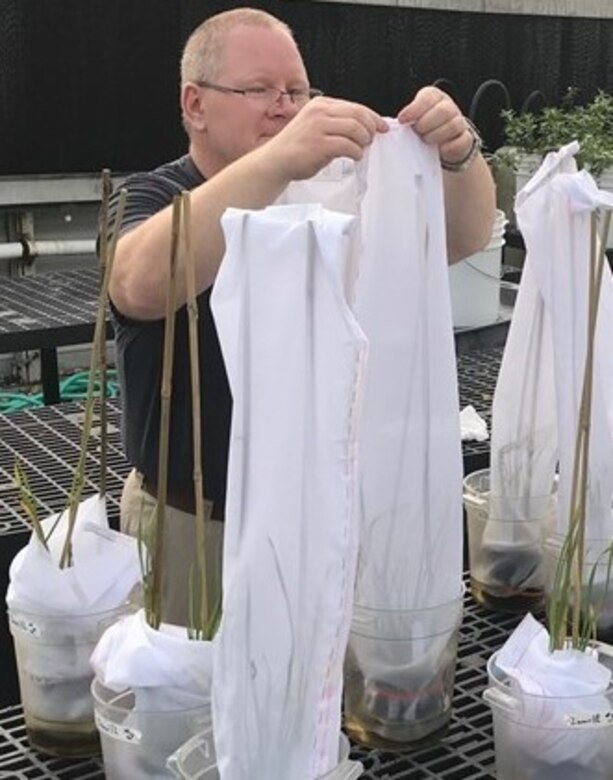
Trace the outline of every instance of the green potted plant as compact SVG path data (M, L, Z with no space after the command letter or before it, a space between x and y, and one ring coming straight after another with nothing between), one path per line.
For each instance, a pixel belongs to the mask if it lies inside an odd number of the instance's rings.
M587 169L598 180L613 164L613 96L600 90L590 102L582 104L577 103L577 89L569 88L559 107L547 107L538 113L516 111L509 109L502 112L505 128L506 145L494 157L511 164L517 172L527 169L526 162L538 164L545 155L574 140L579 140L580 149L577 159L578 165Z

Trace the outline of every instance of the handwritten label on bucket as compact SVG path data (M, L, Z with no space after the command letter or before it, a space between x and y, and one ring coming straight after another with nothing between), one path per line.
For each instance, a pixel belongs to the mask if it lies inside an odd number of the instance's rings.
M30 636L38 638L42 637L43 633L42 629L37 624L30 620L22 617L15 616L9 612L9 618L11 625L26 633Z
M613 726L613 709L604 711L589 713L583 713L575 715L566 715L563 720L567 726L573 728L594 728L609 727Z
M142 738L141 732L137 729L118 725L103 716L96 710L94 716L96 725L100 732L112 738L126 743L139 744Z

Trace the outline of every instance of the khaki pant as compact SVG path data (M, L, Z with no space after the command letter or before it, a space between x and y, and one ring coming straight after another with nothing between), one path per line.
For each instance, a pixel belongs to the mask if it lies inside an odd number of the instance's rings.
M190 572L195 565L197 548L195 522L195 516L167 505L164 538L164 551L162 595L162 621L179 625L187 625L189 605L189 582ZM133 468L125 481L120 504L120 527L122 532L138 538L140 533L142 538L147 538L156 519L157 500L142 489L142 475ZM206 561L206 573L208 601L211 610L221 596L221 575L223 536L223 522L209 519L205 523Z

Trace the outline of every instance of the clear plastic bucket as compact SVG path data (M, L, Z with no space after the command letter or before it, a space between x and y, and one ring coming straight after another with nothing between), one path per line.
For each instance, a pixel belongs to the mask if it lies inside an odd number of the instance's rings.
M471 596L482 606L497 611L522 612L539 609L543 605L545 593L544 542L555 523L555 482L551 494L541 497L506 497L502 499L493 499L490 493L490 473L488 468L468 474L463 481L463 496L467 522Z
M604 693L585 696L542 696L528 694L513 688L508 677L496 664L497 652L488 660L489 686L482 696L492 709L496 763L497 780L609 780L613 777L613 682Z
M191 708L136 710L134 693L131 689L118 693L105 687L95 677L91 690L94 699L95 719L100 735L106 780L158 780L175 777L167 766L168 758L189 738L211 726L210 702L203 706L195 706Z
M194 736L178 749L168 760L168 765L173 775L181 780L219 780L212 730L209 729ZM363 768L360 762L354 761L349 758L350 745L346 736L341 733L339 740L339 763L337 767L323 776L318 780L354 780L362 775Z
M345 729L352 739L367 746L393 750L411 750L438 738L445 730L450 719L459 632L462 616L462 595L453 601L430 608L410 610L391 610L369 609L355 604L344 670L344 703Z
M93 614L54 616L36 614L13 607L8 609L8 620L14 643L21 697L28 739L31 745L41 752L62 756L80 756L95 755L100 752L100 743L94 720L93 704L90 692L93 675L89 659L98 641L105 630L124 614L134 610L133 604L125 604L114 609Z

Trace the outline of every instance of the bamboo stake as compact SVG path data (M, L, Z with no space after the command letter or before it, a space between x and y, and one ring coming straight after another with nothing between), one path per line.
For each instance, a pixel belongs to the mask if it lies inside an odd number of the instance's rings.
M205 507L203 483L201 428L201 403L198 337L198 309L196 297L195 272L195 264L191 241L191 202L189 192L184 192L182 196L185 251L185 265L190 357L190 367L192 402L193 450L194 467L193 474L196 515L197 574L195 584L199 596L193 617L196 638L203 638L209 617L209 610L207 580L205 522L210 520L212 505L207 501L205 518Z
M106 349L106 339L102 337L100 346L99 365L100 399L100 459L99 492L102 498L106 493L106 478L108 451L108 425L107 402L107 372ZM109 169L102 169L102 201L100 231L100 262L103 279L108 263L109 244L108 240L109 218L109 204L112 188L111 174Z
M571 630L572 646L580 649L582 645L583 569L585 554L585 530L589 468L589 452L593 387L594 352L599 299L606 256L604 249L610 225L611 213L607 211L604 222L603 239L599 241L597 226L597 216L594 211L591 220L590 256L588 288L588 310L586 334L586 351L581 398L578 417L573 468L568 537L562 549L555 580L558 603L552 610L555 618L550 633L553 649L561 649L565 646L570 605L568 595L569 587L573 592Z
M587 482L588 475L593 363L593 333L594 307L597 300L597 293L594 288L596 276L597 250L595 216L593 213L591 223L591 246L589 268L587 337L585 363L582 394L578 418L577 441L579 445L576 470L576 480L573 485L573 500L570 526L574 542L571 551L571 576L573 597L572 608L571 635L573 647L577 647L579 643L582 591L584 548L584 529L586 514Z
M588 470L593 388L593 369L599 300L606 257L605 248L610 224L611 213L607 211L604 221L603 239L599 240L597 225L597 215L594 211L591 220L591 239L590 276L588 320L588 333L586 351L586 363L584 383L584 395L581 413L584 434L580 502L578 512L577 542L575 556L573 590L574 594L572 632L573 646L578 647L580 642L583 593L583 569L585 554L585 526L587 511Z
M583 567L585 540L585 528L591 413L593 378L594 339L599 291L596 287L598 275L597 269L598 259L598 249L596 216L593 212L591 219L591 246L589 272L587 337L584 382L581 406L579 414L579 428L581 436L581 455L578 504L574 516L576 543L573 550L573 595L572 640L575 648L579 643L582 593Z
M156 519L151 559L152 571L152 588L150 612L146 621L155 629L159 628L161 621L163 572L164 532L167 492L168 452L174 347L176 295L176 269L179 244L181 213L181 196L177 195L173 197L171 243L169 277L167 293L163 353L163 367L162 371L160 431L158 461L158 489Z
M59 563L60 569L72 565L72 538L78 509L84 485L84 475L87 452L87 446L91 432L94 402L93 389L97 362L100 350L100 340L105 337L106 325L106 301L111 273L118 239L119 227L122 223L127 191L122 189L119 197L115 227L107 263L102 280L91 355L83 425L81 439L79 459L74 475L68 501L68 527Z

